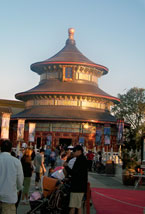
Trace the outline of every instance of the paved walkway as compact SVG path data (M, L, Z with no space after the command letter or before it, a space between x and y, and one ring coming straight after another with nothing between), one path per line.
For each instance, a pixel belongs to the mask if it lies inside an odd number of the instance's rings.
M116 172L115 176L111 177L112 176L107 176L106 174L102 174L102 175L97 173L89 172L89 180L91 187L103 188L107 188L124 189L134 189L134 186L126 186L122 184L122 172L121 167L118 167ZM23 205L20 203L17 214L26 214L29 209L30 211L30 206L28 205ZM31 187L30 191L32 192L35 191L34 181L35 175L36 174L33 174L31 183ZM91 207L91 214L96 214L96 212L93 207L92 205ZM139 190L145 190L145 186L140 186L136 189Z

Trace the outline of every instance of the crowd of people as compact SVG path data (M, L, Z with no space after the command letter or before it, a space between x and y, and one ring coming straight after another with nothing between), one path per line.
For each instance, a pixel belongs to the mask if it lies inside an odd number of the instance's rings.
M41 148L36 150L25 145L25 148L21 148L17 155L12 149L12 143L8 140L4 140L1 145L0 162L0 214L11 214L15 213L20 200L22 204L27 204L29 200L29 194L32 174L35 173L35 189L40 191L40 181L42 176L45 175L47 170L47 176L51 176L52 178L56 178L60 180L64 180L65 178L69 178L71 182L70 193L70 200L69 205L70 209L69 213L71 214L75 213L75 210L77 207L78 213L81 213L81 205L82 199L87 190L88 169L91 170L92 159L93 157L92 153L89 150L88 154L84 154L83 146L79 145L73 146L68 147L60 145L54 149L47 145L46 148Z
M0 214L11 214L16 213L16 209L20 200L22 204L28 204L31 181L31 178L34 172L35 174L35 190L41 190L40 182L43 175L58 179L61 181L66 179L70 179L71 188L70 189L70 200L69 204L70 210L70 214L74 214L77 207L79 213L81 213L81 202L83 197L87 190L87 185L88 171L92 171L92 165L94 157L94 153L90 150L86 153L84 153L83 147L79 144L74 147L73 146L61 145L57 146L55 149L50 147L51 146L46 145L45 149L43 148L36 149L30 148L23 144L20 150L17 154L12 149L12 143L8 140L4 140L1 145L0 162ZM98 159L100 162L102 158L101 153L98 153Z

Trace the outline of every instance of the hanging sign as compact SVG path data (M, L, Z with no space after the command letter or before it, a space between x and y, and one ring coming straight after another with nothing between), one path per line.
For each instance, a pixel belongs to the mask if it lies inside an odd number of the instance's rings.
M97 129L96 132L95 144L98 145L102 144L101 143L102 130L101 129Z
M80 144L84 144L85 141L84 137L79 137L79 142Z
M29 142L34 142L35 138L35 131L36 123L29 123Z
M111 128L109 127L104 127L104 143L105 145L109 145L110 143L110 142Z
M17 141L22 141L24 138L24 129L25 123L25 119L19 119L18 121L17 134Z
M50 135L46 137L46 145L49 146L51 145L52 141L52 136Z
M124 124L124 120L117 120L117 126L118 130L117 135L117 143L119 144L123 144L123 134Z
M9 139L9 129L10 117L10 113L2 113L2 118L1 133L1 139Z

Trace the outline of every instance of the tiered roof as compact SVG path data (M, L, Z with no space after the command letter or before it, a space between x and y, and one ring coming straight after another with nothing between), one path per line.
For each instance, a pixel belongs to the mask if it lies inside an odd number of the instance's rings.
M20 100L25 101L35 99L35 97L41 96L41 99L44 95L46 97L50 95L62 95L81 96L85 96L104 99L113 103L118 103L119 99L110 95L99 88L97 84L91 83L88 81L77 81L65 82L59 79L46 79L41 81L37 86L27 91L16 94L16 98ZM108 110L104 109L104 110L92 108L84 108L73 106L45 106L32 106L26 109L22 112L16 115L13 115L13 118L23 118L49 120L60 120L83 121L91 121L98 122L96 121L105 122L109 121L114 123L116 120L110 113ZM31 65L31 69L40 75L45 72L50 70L52 72L52 66L57 65L55 66L65 65L86 66L94 69L94 68L100 71L102 75L107 74L109 69L102 65L96 64L87 58L77 49L76 44L74 38L74 29L69 29L69 37L66 42L65 47L54 56L44 61L35 63Z
M56 64L71 64L71 65L75 64L80 65L84 65L94 67L104 72L103 73L103 74L107 74L108 72L108 68L105 68L107 67L95 63L90 60L81 53L76 46L76 43L74 39L74 29L70 28L69 31L69 37L66 41L65 47L61 50L55 55L48 59L44 61L35 63L31 65L31 69L35 72L39 73L40 74L44 72L44 66L46 66Z

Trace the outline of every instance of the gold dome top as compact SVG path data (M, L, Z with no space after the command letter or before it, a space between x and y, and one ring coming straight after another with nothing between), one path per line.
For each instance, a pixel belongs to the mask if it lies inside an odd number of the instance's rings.
M75 40L74 39L74 35L75 29L74 28L70 28L68 29L69 39Z

